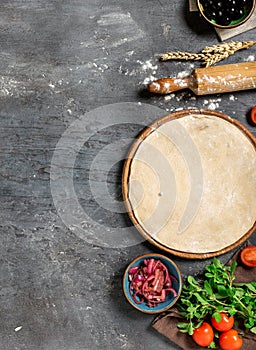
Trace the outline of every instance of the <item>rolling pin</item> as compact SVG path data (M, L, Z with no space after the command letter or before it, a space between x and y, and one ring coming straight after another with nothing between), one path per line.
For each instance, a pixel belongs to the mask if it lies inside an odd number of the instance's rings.
M190 89L197 95L203 95L239 91L243 90L256 89L256 62L242 62L244 63L230 64L217 66L204 68L199 68L195 69L190 76L183 78L165 78L154 81L148 84L148 90L153 93L162 94L166 94L185 89Z

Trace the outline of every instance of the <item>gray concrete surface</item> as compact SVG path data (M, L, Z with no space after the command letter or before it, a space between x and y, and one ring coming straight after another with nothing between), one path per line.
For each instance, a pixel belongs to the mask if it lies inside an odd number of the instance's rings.
M198 52L207 45L218 44L218 39L213 30L203 23L196 13L188 14L188 1L146 0L137 1L95 0L41 0L19 1L2 0L0 6L0 159L1 163L0 172L0 227L1 231L0 250L0 350L144 350L173 350L179 348L151 329L152 316L142 314L131 308L122 295L121 280L125 266L136 256L156 249L136 235L127 216L117 204L121 197L121 178L123 161L131 142L141 129L160 116L180 108L209 108L218 110L238 120L255 134L255 129L247 123L246 114L256 102L254 91L250 91L214 96L197 97L187 90L165 98L161 96L151 96L144 91L144 84L154 78L176 75L180 72L188 72L201 64L190 62L159 62L160 53L174 50ZM184 275L198 273L208 261L191 261L172 256ZM254 60L255 48L238 52L225 63ZM240 35L233 40L255 40L255 30ZM113 200L113 207L105 208L108 203L105 184ZM219 257L224 263L233 252ZM100 195L97 201L92 194L93 190ZM127 241L127 233L135 237ZM101 156L102 163L93 162ZM65 144L72 147L66 153ZM113 153L107 148L114 144ZM115 159L115 150L121 159ZM251 238L256 245L255 234Z

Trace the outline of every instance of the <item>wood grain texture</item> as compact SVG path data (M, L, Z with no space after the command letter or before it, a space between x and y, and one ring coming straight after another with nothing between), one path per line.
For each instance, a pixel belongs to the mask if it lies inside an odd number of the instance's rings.
M163 78L149 83L148 88L151 93L163 94L167 94L186 89L190 89L197 95L221 94L222 93L233 92L245 90L251 90L256 88L256 62L245 62L241 63L226 65L213 66L205 68L196 68L189 77L183 78Z
M227 65L222 65L210 67L206 68L196 69L193 74L193 81L191 84L193 92L194 91L199 95L203 95L213 93L218 93L235 92L237 91L255 89L256 87L256 62L245 62L241 63Z

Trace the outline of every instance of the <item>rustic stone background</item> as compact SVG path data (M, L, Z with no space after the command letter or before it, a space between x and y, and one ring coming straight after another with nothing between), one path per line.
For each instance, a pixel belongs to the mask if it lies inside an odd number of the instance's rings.
M92 132L98 125L97 113L89 120L87 133L91 131L91 136L77 156L74 168L74 187L87 214L106 229L106 236L114 230L133 229L126 215L102 208L91 194L89 174L93 160L102 149L115 141L135 137L142 127L164 114L182 108L204 108L215 109L239 120L255 134L255 129L247 123L247 115L251 107L256 104L255 91L247 91L223 95L195 97L189 90L166 96L148 96L143 87L150 79L187 73L199 66L199 62L159 62L158 58L163 52L176 50L198 52L206 46L218 43L216 33L199 18L197 13L188 13L188 1L172 0L110 1L90 0L32 0L28 1L2 0L0 6L0 126L1 138L0 227L1 231L0 250L0 348L4 350L108 350L178 349L175 345L157 334L150 326L153 317L139 313L126 302L122 294L121 281L124 268L135 256L155 249L145 242L124 246L104 246L104 239L96 242L94 227L85 220L84 227L85 236L78 235L75 227L66 227L53 201L50 184L51 162L57 143L72 123L98 108L111 104L124 103L124 115L132 116L127 122L104 128L96 133ZM111 168L107 176L108 188L114 198L121 199L121 181L122 161ZM189 261L172 257L180 265L183 275L198 273L208 261ZM238 53L228 59L226 63L254 60L255 51L255 47ZM237 37L233 40L255 40L255 30ZM98 169L97 182L107 175ZM224 262L231 256L231 252L220 257ZM102 164L103 170L108 164L108 158ZM98 117L104 123L104 113ZM138 114L138 106L142 106L142 112ZM128 149L127 144L122 151L126 153ZM255 233L251 240L256 244Z

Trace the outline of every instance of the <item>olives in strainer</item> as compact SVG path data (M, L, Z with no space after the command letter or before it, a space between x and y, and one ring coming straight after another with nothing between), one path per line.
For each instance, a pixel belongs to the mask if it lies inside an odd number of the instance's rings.
M217 24L225 26L229 25L233 21L239 20L241 18L245 15L246 9L251 3L251 0L200 0L203 7L205 16L210 20L214 20Z

